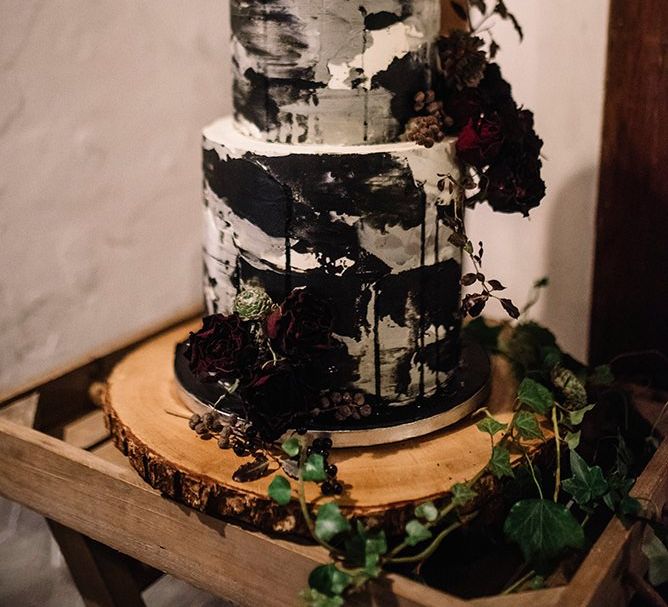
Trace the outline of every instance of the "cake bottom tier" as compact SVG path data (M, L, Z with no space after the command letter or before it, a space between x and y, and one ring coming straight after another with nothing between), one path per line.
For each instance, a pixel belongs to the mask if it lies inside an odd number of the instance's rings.
M204 131L204 286L208 311L230 313L235 294L246 285L261 285L278 304L295 288L306 287L328 302L333 315L335 336L345 345L348 374L344 382L390 403L406 404L433 393L450 378L459 361L459 309L461 252L447 241L451 233L438 216L461 213L460 203L438 184L449 175L456 179L459 173L452 140L446 140L429 149L410 143L357 146L267 144L237 133L231 119L222 119Z

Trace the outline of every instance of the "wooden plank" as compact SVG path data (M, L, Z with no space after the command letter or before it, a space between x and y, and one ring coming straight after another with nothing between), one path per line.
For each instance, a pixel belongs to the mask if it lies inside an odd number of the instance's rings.
M328 561L325 551L320 548L272 538L199 513L162 497L147 486L131 472L63 442L30 429L0 419L0 494L151 566L174 575L207 591L242 605L284 606L295 604L298 592L306 586L308 574L315 565ZM367 605L392 605L398 607L442 606L456 607L464 602L393 574L381 584L375 584Z
M80 593L86 607L145 607L140 589L123 559L129 558L54 521L46 519L51 531L61 550L76 586Z
M605 106L596 233L596 251L591 318L590 348L592 362L603 363L623 352L656 348L668 355L668 247L665 242L668 229L668 181L664 172L668 163L668 60L666 46L668 35L668 2L664 0L644 0L640 2L611 0Z
M122 469L136 473L131 466L127 457L116 447L111 439L110 439L94 447L90 452L102 459Z
M646 564L640 550L640 544L643 533L643 524L637 523L628 528L617 518L613 518L588 555L563 593L562 600L564 605L573 605L588 607L626 605L631 598L632 592L624 578L626 572L630 570L644 576ZM668 500L668 477L666 470L668 463L668 440L663 442L636 483L632 492L632 496L649 500L661 511Z
M109 433L105 425L105 416L103 411L99 410L94 410L71 422L63 428L62 440L70 445L84 449L87 449L109 437Z

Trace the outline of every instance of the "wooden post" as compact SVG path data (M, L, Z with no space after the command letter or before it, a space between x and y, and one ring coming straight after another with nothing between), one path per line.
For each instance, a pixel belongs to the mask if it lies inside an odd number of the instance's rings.
M642 2L612 0L610 10L607 75L598 208L596 226L596 252L591 315L590 358L593 363L602 363L623 352L657 349L668 355L668 179L665 174L668 163L668 58L666 47L668 36L668 3L664 0L646 0Z

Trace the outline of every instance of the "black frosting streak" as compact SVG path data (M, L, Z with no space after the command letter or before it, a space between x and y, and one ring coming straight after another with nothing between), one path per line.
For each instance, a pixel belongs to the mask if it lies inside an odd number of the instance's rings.
M421 195L422 209L423 213L420 232L420 266L421 270L420 275L419 312L419 341L420 349L424 350L425 344L425 318L424 311L426 304L426 298L430 296L425 291L424 269L425 267L426 241L426 196L423 189L421 189ZM425 373L424 364L421 360L419 363L419 396L421 399L424 395L424 381Z
M366 14L364 20L365 30L378 30L386 28L398 22L402 21L403 17L387 11L379 11L381 12Z
M440 252L439 247L439 228L440 220L437 213L435 218L434 249L434 258L436 265L439 261L439 256ZM440 385L439 370L439 365L438 350L436 354L435 367L435 376L436 386L439 387ZM439 336L439 327L436 325L435 330L436 339L438 342Z
M288 188L284 188L285 194L285 241L284 245L285 251L285 298L289 294L292 289L291 270L291 233L293 214L293 199L292 194Z
M226 200L227 204L236 215L249 221L271 237L285 237L285 211L288 204L284 188L264 169L253 161L250 155L243 159L220 160L215 150L204 151L204 172L205 178L211 189L219 198Z
M406 161L400 161L390 154L372 154L364 155L347 154L338 156L316 155L295 155L268 158L264 161L279 182L289 184L293 191L301 193L301 199L305 200L315 212L345 214L351 216L360 216L363 222L373 228L382 230L399 225L405 229L418 227L422 221L421 190L414 182L411 170Z
M375 390L376 396L380 399L382 394L381 387L381 358L380 347L379 324L378 297L378 291L377 286L374 285L374 308L373 312L374 316L373 334L374 340L374 362L375 384Z

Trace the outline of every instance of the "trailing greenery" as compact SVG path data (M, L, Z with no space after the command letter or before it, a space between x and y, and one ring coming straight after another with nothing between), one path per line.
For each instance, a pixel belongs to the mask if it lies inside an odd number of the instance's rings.
M454 485L449 499L442 503L425 502L415 508L414 515L405 526L403 538L390 542L383 529L344 515L335 500L321 504L314 513L305 499L305 482L321 482L326 476L321 454L309 452L308 441L299 435L284 442L283 451L297 463L301 509L313 538L330 551L332 562L315 569L309 578L309 588L300 596L311 607L332 607L344 604L346 595L356 591L391 567L402 564L419 564L431 556L447 536L476 517L477 486L482 477L489 475L499 480L516 476L521 469L532 481L535 495L512 503L503 525L503 532L507 540L517 545L525 560L525 574L506 593L522 587L540 587L546 575L570 552L585 549L585 526L597 508L608 508L623 518L640 513L640 503L628 495L634 479L629 476L628 453L622 438L618 436L618 463L606 474L600 466L588 463L578 449L581 435L580 428L586 416L597 405L587 396L613 380L609 367L588 369L560 350L553 335L548 329L530 321L519 322L515 327L490 325L478 317L467 325L465 333L509 360L519 382L513 417L508 423L503 423L484 410L476 428L490 440L490 457L484 468L466 482ZM529 448L537 441L545 441L547 433L553 435L556 453L552 477L542 480ZM270 497L283 506L289 500L290 486L287 479L277 476L270 485ZM647 549L657 555L654 562L668 562L668 552L662 552L655 542Z

